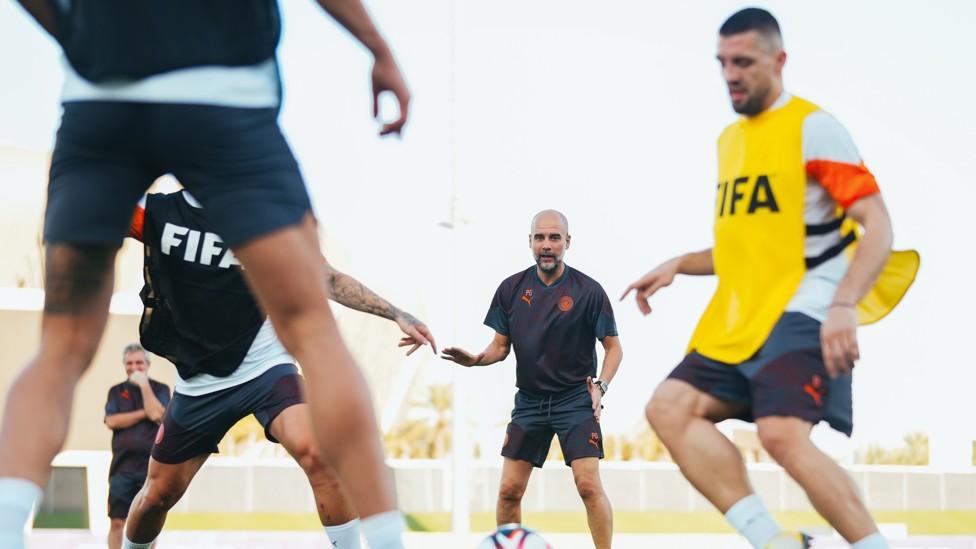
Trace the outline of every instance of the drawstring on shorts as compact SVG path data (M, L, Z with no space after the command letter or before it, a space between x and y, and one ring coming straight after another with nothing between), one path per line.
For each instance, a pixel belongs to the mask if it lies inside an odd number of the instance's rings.
M553 395L551 394L546 398L540 400L539 405L539 413L545 413L547 418L551 417L551 407Z

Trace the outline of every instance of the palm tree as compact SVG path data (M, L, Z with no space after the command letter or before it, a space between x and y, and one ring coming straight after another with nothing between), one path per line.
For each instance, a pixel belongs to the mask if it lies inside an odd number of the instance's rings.
M907 434L903 439L905 445L899 448L887 449L877 444L871 444L859 461L865 464L910 465L928 465L929 459L929 442L928 435L922 432L915 432Z
M450 430L452 417L451 385L443 384L428 387L424 400L411 401L411 407L407 415L413 418L394 427L384 437L384 445L391 458L440 459L449 453L451 442Z

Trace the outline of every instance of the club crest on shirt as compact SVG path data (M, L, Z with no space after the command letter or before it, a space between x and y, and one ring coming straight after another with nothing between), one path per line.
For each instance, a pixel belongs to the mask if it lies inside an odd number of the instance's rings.
M531 306L531 302L533 298L533 290L531 289L526 289L524 295L520 298Z
M566 312L570 310L573 307L574 303L573 299L569 296L564 296L559 299L558 303L558 307L561 311Z

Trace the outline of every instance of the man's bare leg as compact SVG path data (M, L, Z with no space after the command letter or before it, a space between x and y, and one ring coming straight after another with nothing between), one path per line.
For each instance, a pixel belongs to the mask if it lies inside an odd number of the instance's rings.
M647 419L669 451L684 475L696 489L723 513L738 501L752 493L742 457L731 441L716 428L714 423L733 416L739 411L735 405L721 401L696 389L686 382L668 378L659 386L646 408Z
M721 401L680 380L668 379L661 384L646 408L648 420L669 450L684 475L695 488L722 512L728 522L749 541L753 547L763 548L782 533L782 529L752 490L741 455L732 443L716 429L714 423L737 415L745 405ZM802 540L787 540L787 543L802 547Z
M308 404L300 404L285 409L270 423L269 429L272 436L279 441L305 472L313 492L320 521L338 548L360 547L359 536L360 531L354 505L333 467L325 462L313 435Z
M496 524L499 526L512 523L521 523L521 502L533 469L532 462L512 459L505 456L502 470L496 512Z
M0 539L5 547L22 546L22 531L32 505L47 482L51 462L63 446L69 425L75 385L90 364L97 348L106 323L113 284L113 268L116 248L78 247L65 244L54 244L47 247L45 304L42 319L40 348L37 355L26 365L8 391L0 434L0 482L5 483L3 500L0 504Z
M300 225L286 228L256 239L234 250L264 310L268 313L283 344L302 365L305 375L314 432L326 460L334 465L360 513L364 518L395 510L396 504L392 475L386 465L369 392L361 373L343 343L329 305L325 271L317 237L314 218L309 213Z
M67 434L76 383L89 366L97 348L106 323L113 284L113 267L116 250L109 248L79 247L56 243L48 248L46 263L46 290L39 352L24 368L8 392L0 438L0 477L15 477L28 480L40 486L46 485L51 462L62 447Z
M151 457L146 481L131 505L125 529L125 537L131 542L145 544L156 540L163 528L168 512L183 496L191 481L209 457L209 454L203 454L179 464L162 464Z
M571 466L578 491L586 508L588 524L595 549L611 549L613 516L610 502L603 488L599 472L599 459L595 457L589 457L572 460Z
M122 539L125 523L125 519L117 518L110 518L110 527L107 539L108 549L120 549L122 545Z
M805 491L815 509L851 544L878 532L877 526L864 505L850 477L836 462L817 448L809 438L812 424L796 417L771 416L758 419L756 423L761 442L767 451Z

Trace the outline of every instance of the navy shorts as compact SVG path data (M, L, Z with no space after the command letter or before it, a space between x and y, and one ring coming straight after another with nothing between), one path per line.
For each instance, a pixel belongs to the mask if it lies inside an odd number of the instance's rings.
M746 404L750 407L736 419L748 421L769 416L785 416L801 418L815 425L823 420L836 430L850 436L853 428L852 415L852 391L850 374L831 379L827 373L821 352L820 323L802 313L786 312L777 323L765 343L753 357L737 366L710 359L693 351L670 373L669 378L685 381L699 390L724 401Z
M515 396L515 404L501 453L503 457L530 462L536 467L542 467L550 448L553 435L557 435L567 466L575 459L586 457L604 458L602 430L594 417L591 397L585 383L578 388L559 393L542 395L519 390Z
M293 364L281 364L272 368L255 379L234 387L199 396L189 396L175 392L169 404L151 454L156 461L166 464L179 464L200 455L218 452L218 444L230 428L247 415L253 414L264 428L267 439L273 442L277 442L268 431L270 423L286 408L305 402L302 378Z
M114 475L109 477L108 515L111 519L127 519L131 505L136 496L143 486L147 477L147 473L137 474L123 474Z
M126 235L137 201L158 177L171 173L202 203L216 233L231 247L281 228L297 224L312 208L299 167L277 124L277 108L238 108L203 105L84 101L64 103L50 170L44 233L45 242L118 247Z

